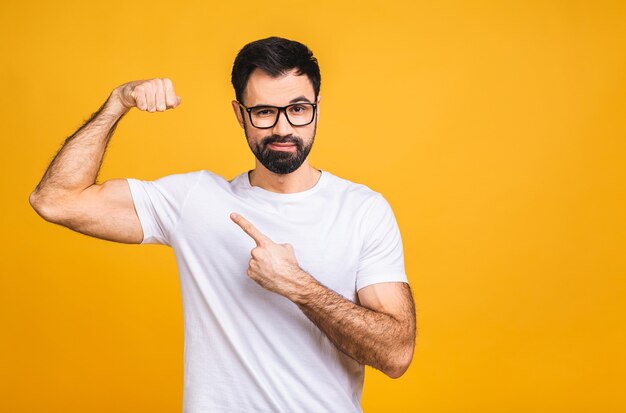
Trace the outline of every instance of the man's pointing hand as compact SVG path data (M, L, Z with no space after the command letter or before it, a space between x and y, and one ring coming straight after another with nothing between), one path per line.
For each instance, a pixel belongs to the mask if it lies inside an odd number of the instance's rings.
M281 244L276 243L262 233L251 223L242 216L234 213L229 216L238 225L254 240L257 246L251 250L251 255L247 275L264 288L282 295L290 299L300 296L304 293L307 283L311 281L312 277L299 267L292 245L287 243Z

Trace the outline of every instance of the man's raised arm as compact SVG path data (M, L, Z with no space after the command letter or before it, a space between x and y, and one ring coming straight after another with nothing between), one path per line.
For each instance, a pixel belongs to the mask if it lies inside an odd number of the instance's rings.
M163 111L177 107L180 103L180 98L176 96L172 83L169 79L151 79L130 82L117 87L102 106L86 123L67 139L49 166L40 182L29 197L29 202L38 214L48 221L65 226L75 231L99 238L124 243L140 243L143 239L143 231L133 204L131 193L126 179L112 179L98 185L96 181L106 148L119 120L133 107L150 112Z

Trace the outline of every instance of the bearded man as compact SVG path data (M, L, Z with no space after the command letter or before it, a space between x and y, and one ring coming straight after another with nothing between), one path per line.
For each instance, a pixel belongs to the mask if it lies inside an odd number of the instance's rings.
M181 102L170 79L162 78L129 82L114 89L102 107L77 131L67 139L30 197L31 206L46 220L90 236L123 243L168 245L174 250L178 267L184 310L184 412L359 412L366 364L396 379L402 375L411 363L416 335L414 303L404 267L402 240L393 211L385 198L365 185L354 183L307 163L320 113L320 70L315 56L304 44L275 36L249 43L239 51L231 71L236 100L230 103L255 158L256 167L229 180L209 170L172 174L153 181L127 178L95 182L106 148L119 120L132 108L153 113L176 108Z

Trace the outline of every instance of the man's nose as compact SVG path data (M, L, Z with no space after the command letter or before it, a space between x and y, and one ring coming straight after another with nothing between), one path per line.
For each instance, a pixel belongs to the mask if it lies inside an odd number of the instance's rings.
M293 128L289 122L288 123L287 117L285 111L280 110L278 115L278 119L276 124L273 129L274 134L278 135L283 136L293 133Z

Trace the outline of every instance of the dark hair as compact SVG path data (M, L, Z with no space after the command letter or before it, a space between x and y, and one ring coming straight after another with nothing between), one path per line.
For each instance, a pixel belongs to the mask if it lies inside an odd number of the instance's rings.
M273 36L246 44L239 52L234 61L231 76L231 81L235 91L236 99L241 102L250 75L257 67L273 77L278 77L285 74L295 68L298 76L303 74L307 76L311 82L317 99L321 84L321 77L317 60L307 46L299 42Z

